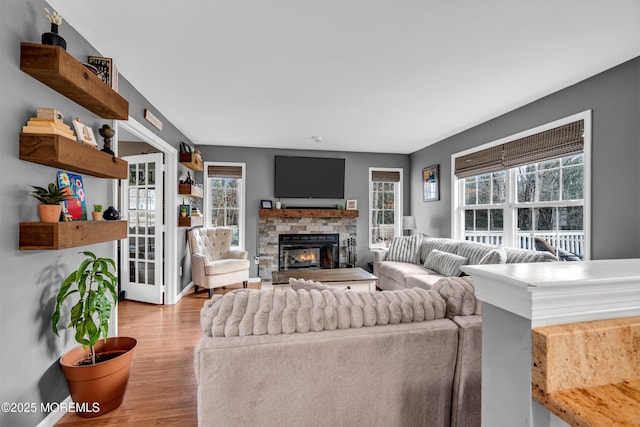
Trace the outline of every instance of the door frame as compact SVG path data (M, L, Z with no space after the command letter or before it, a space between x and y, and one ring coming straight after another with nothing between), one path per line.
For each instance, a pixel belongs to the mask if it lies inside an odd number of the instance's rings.
M116 121L116 145L119 138L118 129L122 129L141 139L146 143L161 151L165 155L164 170L164 205L163 209L164 223L164 278L165 288L164 305L172 305L177 303L177 285L178 281L177 272L177 263L178 259L177 248L178 220L177 215L171 214L178 211L176 198L170 195L178 195L177 177L178 173L178 150L172 146L132 117L128 116L128 121ZM114 181L113 199L117 199L118 192L116 187L118 183Z

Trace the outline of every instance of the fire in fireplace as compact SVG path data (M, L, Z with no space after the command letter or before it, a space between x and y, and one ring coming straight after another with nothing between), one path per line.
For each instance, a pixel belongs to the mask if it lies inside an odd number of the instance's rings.
M279 270L302 269L316 269L339 268L339 234L281 234L279 237Z

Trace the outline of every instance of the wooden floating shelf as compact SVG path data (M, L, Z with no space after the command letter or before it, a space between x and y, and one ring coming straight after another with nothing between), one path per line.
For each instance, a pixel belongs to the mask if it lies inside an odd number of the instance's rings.
M127 238L127 221L122 219L117 221L81 221L50 223L34 222L20 223L19 232L19 250L38 250L65 249Z
M32 134L20 133L20 148L19 158L28 161L52 167L103 178L127 179L128 175L128 163L124 160L74 141L59 135Z
M186 217L179 217L178 226L181 227L191 227L202 226L203 224L203 217L201 216L197 217L193 216L188 216Z
M203 171L204 165L202 159L195 156L190 153L179 153L179 163L188 168L195 171Z
M259 209L259 217L263 218L270 217L291 218L314 217L319 218L323 217L338 218L356 218L360 215L358 210L319 209Z
M27 43L21 43L20 69L24 72L99 116L106 119L128 120L128 112L129 102L107 85L80 62L59 46Z
M204 190L200 187L194 185L188 184L179 184L179 194L185 196L196 198L203 198L204 194Z

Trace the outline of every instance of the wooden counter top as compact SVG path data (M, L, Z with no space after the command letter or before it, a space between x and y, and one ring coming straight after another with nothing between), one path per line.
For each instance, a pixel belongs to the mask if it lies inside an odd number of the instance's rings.
M640 316L537 327L532 330L533 349L532 360L532 394L535 399L556 415L573 426L640 426Z

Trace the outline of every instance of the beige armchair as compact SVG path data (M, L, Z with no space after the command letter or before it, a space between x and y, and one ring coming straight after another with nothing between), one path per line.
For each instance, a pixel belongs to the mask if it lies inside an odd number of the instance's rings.
M250 264L247 251L230 249L232 230L228 228L196 228L189 230L188 237L191 254L191 263L192 279L195 286L195 292L200 287L208 289L210 298L214 288L221 287L242 282L245 289L247 287Z

